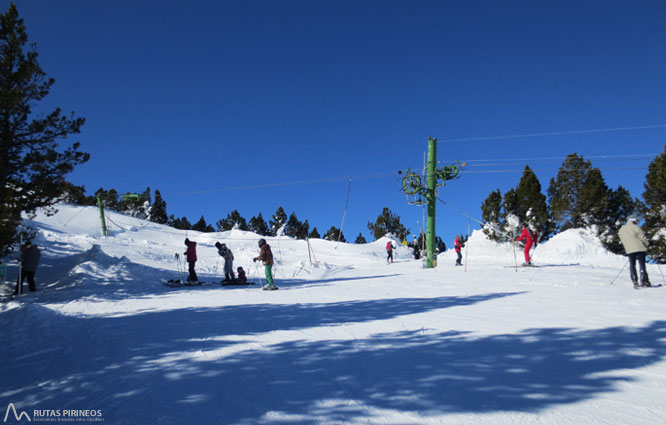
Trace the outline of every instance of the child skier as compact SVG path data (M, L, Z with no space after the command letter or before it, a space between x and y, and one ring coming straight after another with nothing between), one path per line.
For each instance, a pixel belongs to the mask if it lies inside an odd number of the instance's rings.
M187 250L184 254L188 263L189 269L189 275L187 281L189 283L198 282L198 278L195 271L195 264L197 260L196 247L196 242L190 241L187 237L185 240L185 245L187 246Z
M238 276L236 282L240 284L245 284L247 283L247 279L246 274L243 268L242 267L238 267L237 270L237 274Z
M233 270L233 262L234 258L231 250L227 248L226 244L221 244L220 242L216 242L215 246L218 248L218 254L223 257L225 261L224 265L225 281L229 281L231 282L235 281L235 278Z
M273 260L273 255L270 247L267 243L265 239L261 238L258 243L260 249L260 253L258 257L253 258L253 261L261 260L265 267L265 272L267 283L262 289L267 290L274 290L278 289L273 280L272 272Z

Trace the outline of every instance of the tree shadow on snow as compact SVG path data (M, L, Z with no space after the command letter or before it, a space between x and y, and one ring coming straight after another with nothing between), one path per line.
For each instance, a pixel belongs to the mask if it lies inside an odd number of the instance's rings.
M377 334L367 338L356 338L350 329L329 326L375 321L494 300L520 293L498 293L469 297L407 298L303 305L243 305L140 313L133 316L92 318L64 316L35 304L0 314L0 329L7 329L19 319L30 332L2 336L5 342L0 365L0 407L14 402L19 409L102 409L106 423L269 423L277 411L290 423L305 424L362 421L374 408L420 416L517 411L535 413L554 406L577 403L617 389L619 383L633 380L626 372L660 362L666 355L666 320L638 328L613 327L590 330L558 328L532 329L513 334L476 336L453 330L433 333L424 322L423 329ZM268 336L289 330L296 339L274 338L275 343L257 341L254 335ZM52 334L77 335L77 339L54 348ZM319 328L320 340L308 340L313 332L294 335L293 331Z

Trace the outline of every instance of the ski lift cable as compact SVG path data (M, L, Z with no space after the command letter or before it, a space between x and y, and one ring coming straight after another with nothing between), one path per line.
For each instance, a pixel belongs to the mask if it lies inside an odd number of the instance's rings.
M533 157L531 158L508 158L486 159L472 159L463 161L469 166L483 166L483 165L472 164L476 162L500 162L523 161L538 161L561 160L567 159L564 157ZM626 154L624 155L608 155L586 156L582 159L602 159L606 160L621 159L641 159L647 157L653 157L660 154ZM452 161L441 160L437 163L449 163Z
M540 133L522 134L498 136L468 138L450 139L438 140L438 143L446 143L467 142L482 141L499 140L517 138L540 137L562 135L583 134L607 132L639 130L644 129L666 128L666 124L659 124L655 125L634 126L628 127L620 127L599 129L579 130L569 131L547 132Z

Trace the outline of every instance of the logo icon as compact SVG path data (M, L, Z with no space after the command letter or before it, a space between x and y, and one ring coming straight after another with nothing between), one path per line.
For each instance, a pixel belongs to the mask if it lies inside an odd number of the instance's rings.
M17 413L16 409L13 403L10 403L7 408L6 413L4 418L4 422L6 423L9 416L10 411L14 413L13 414L16 420L19 421L24 417L30 422L31 420L30 416L25 412Z

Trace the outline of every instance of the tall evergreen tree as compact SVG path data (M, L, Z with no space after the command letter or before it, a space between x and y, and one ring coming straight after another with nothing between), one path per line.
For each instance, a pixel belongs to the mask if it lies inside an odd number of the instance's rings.
M357 244L366 244L367 242L367 240L366 240L361 232L359 232L359 234L355 240L354 243Z
M651 242L647 253L656 261L663 264L666 263L666 219L666 146L663 153L658 156L649 164L648 171L644 185L643 200L640 210L645 219L644 229Z
M168 220L167 211L167 205L161 195L160 191L156 189L154 193L154 201L152 207L150 219L153 222L161 224L166 224Z
M548 195L550 199L550 208L556 225L559 230L565 230L570 228L589 227L597 224L603 219L602 215L606 208L608 189L599 169L592 167L591 163L574 153L567 156L559 170L556 178L551 179L548 191Z
M0 15L0 129L0 217L0 253L7 252L15 241L16 231L20 223L22 212L32 213L40 207L50 214L56 212L53 207L67 186L64 176L72 171L74 167L89 160L89 154L80 152L78 142L63 150L58 148L58 140L79 133L85 119L63 116L59 107L48 114L41 110L38 117L33 117L33 108L46 97L55 81L47 76L38 63L35 45L27 47L28 39L24 22L20 19L16 6L12 3L6 13Z
M248 226L248 230L258 235L263 236L268 236L270 233L269 228L263 217L261 213L256 216L251 218Z
M300 222L297 217L295 213L292 212L287 222L287 225L285 229L285 235L299 239L305 239L308 235L309 228L309 224L307 220L304 222Z
M500 190L498 189L495 191L490 193L486 200L481 204L482 218L484 223L483 231L491 240L498 241L502 240L502 233L499 232L502 226L502 196Z
M309 238L312 239L320 239L321 237L316 227L315 226L311 232L310 231Z
M369 222L367 226L370 231L376 239L379 239L388 233L391 233L398 237L400 240L404 240L410 232L409 229L405 228L400 221L400 216L393 214L388 207L384 207L381 214L376 219L375 223Z
M331 241L335 241L346 242L346 240L342 231L334 226L331 226L331 227L326 233L323 238L323 239Z
M240 230L247 231L249 228L246 219L242 217L240 213L236 210L234 210L224 219L219 220L216 222L217 230L220 231L225 231L232 230L235 226Z
M522 223L527 223L532 230L537 232L539 240L544 240L550 236L553 230L550 216L546 200L546 196L542 194L540 182L529 166L526 166L515 192L515 198L516 204L515 209L515 213L519 218Z
M192 226L192 230L203 232L214 232L215 230L211 225L207 224L205 220L203 214L200 219Z
M273 236L277 236L280 230L287 222L288 216L281 205L276 211L271 220L269 220L270 228L270 234Z
M625 223L627 218L636 208L636 203L632 198L628 190L620 186L615 190L610 189L607 196L606 210L602 213L603 218L598 224L600 239L605 248L614 253L619 254L625 254L624 249L618 237L618 229Z

